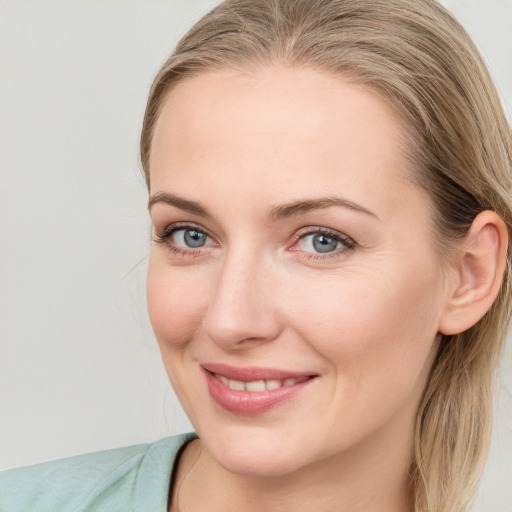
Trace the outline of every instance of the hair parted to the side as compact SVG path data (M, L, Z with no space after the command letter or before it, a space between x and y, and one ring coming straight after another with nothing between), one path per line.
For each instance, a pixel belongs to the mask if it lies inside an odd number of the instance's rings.
M440 253L446 255L454 243L463 239L477 214L488 209L497 212L508 226L509 238L505 276L497 299L490 310L474 327L458 335L443 337L417 414L415 438L415 456L411 475L417 512L465 512L476 490L486 457L491 433L494 378L512 309L512 135L495 88L484 63L471 39L452 15L434 0L230 0L222 3L199 21L184 37L158 74L150 91L141 138L141 159L149 188L152 134L163 102L172 89L185 78L209 70L227 68L249 69L262 65L282 65L313 68L371 88L393 107L408 125L409 156L414 179L429 192L435 208L434 231Z

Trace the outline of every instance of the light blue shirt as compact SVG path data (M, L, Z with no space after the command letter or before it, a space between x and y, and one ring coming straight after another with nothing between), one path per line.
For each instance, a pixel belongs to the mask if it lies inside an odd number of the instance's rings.
M133 446L86 454L55 461L0 472L0 512L167 512L169 492L173 470L177 456L186 443L195 438L196 434L183 434L165 438L154 443Z

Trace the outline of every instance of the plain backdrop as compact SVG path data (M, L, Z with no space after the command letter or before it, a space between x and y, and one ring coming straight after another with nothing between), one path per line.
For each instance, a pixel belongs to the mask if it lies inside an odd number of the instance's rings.
M97 450L147 441L191 429L169 386L147 318L145 302L145 270L149 241L149 221L146 210L146 192L138 162L138 138L147 92L155 72L188 27L217 2L209 0L0 0L0 469ZM508 0L456 0L444 2L464 24L479 45L500 88L509 117L512 110L512 2ZM490 457L474 512L512 512L512 355L509 341L500 379L495 432Z

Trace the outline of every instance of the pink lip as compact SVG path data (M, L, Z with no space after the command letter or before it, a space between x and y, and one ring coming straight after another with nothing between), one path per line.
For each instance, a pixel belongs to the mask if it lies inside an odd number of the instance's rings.
M239 368L217 363L208 363L203 365L203 369L210 394L217 404L226 410L239 415L250 416L261 414L294 397L314 380L315 374L300 372L292 372L274 369L260 368L253 367L249 368ZM284 380L290 378L313 377L290 386L284 386L277 389L258 392L233 390L221 382L214 374L219 374L231 380L246 382L261 380Z
M221 375L229 379L245 382L260 380L283 380L289 378L296 378L312 376L315 374L311 372L304 372L288 371L275 369L255 367L239 368L220 363L206 363L201 366L207 371Z

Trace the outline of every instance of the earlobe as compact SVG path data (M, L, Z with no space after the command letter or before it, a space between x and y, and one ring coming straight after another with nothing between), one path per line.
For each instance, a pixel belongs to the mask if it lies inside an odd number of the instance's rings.
M478 322L490 308L497 296L501 285L506 265L506 255L508 240L508 235L506 225L496 212L485 211L476 216L468 235L462 244L460 255L455 263L458 279L451 293L439 326L439 332L446 335L458 334L468 329Z

